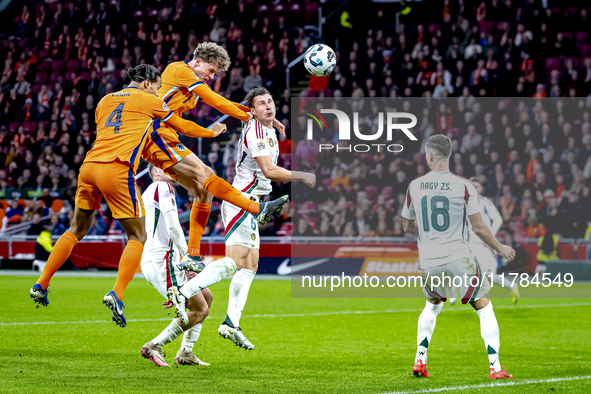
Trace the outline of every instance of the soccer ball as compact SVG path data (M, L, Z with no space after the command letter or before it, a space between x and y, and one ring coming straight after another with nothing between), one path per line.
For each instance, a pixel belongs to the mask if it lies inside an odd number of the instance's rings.
M307 50L303 60L306 70L311 74L317 76L325 76L331 73L334 69L336 65L336 54L329 46L322 44L316 44Z

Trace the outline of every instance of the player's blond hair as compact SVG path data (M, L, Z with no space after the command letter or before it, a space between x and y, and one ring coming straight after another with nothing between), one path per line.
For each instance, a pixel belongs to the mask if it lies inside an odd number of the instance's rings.
M230 68L231 62L229 56L225 48L213 42L206 42L202 43L199 43L194 51L193 56L193 60L198 58L207 63L217 64L219 68L219 71L226 71Z

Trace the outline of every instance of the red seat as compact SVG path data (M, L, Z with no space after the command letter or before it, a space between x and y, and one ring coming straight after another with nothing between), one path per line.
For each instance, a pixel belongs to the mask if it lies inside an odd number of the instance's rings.
M275 15L283 13L286 11L286 6L283 4L276 4L274 7L273 14Z
M550 58L546 58L546 68L547 72L552 70L553 69L560 69L560 58L556 57L548 57Z
M46 59L48 57L49 51L48 49L44 49L39 52L39 59L42 60Z
M572 61L572 67L574 68L578 68L579 66L579 58L577 57L565 57L564 60L565 60L564 64L566 67L566 60L568 59Z
M268 5L264 4L259 4L257 7L257 11L258 15L264 15L268 13L270 9Z
M567 38L572 41L573 38L572 33L568 32L563 32L561 33L563 37L563 38Z
M314 2L309 2L311 3L306 3L305 8L304 20L306 24L311 24L316 18L317 20L318 8L318 3Z
M581 52L581 56L587 56L591 55L591 45L587 44L581 44L580 47Z
M371 200L375 200L374 199L377 195L378 191L378 187L373 185L370 185L365 187L365 190Z
M37 131L38 123L36 122L24 122L23 125L23 132L31 134Z
M308 217L307 219L307 223L310 228L314 231L316 231L317 227L316 225L319 219L318 217Z
M66 69L69 71L77 70L79 67L79 61L75 59L71 60L69 60L66 65Z
M290 14L293 13L300 13L302 12L302 8L301 4L297 3L291 3L289 9Z
M428 25L428 29L429 33L433 34L434 35L439 29L440 31L440 25L436 23L435 23Z
M81 72L80 73L80 77L82 80L89 81L91 80L91 71L83 71Z
M584 31L580 32L576 32L575 35L575 39L577 43L583 43L588 33L587 31Z
M18 128L21 124L21 122L13 122L9 124L9 132L12 133L16 133L16 132Z
M573 245L567 244L559 244L558 251L559 249L559 255L561 259L566 260L573 260L574 258L574 250Z
M61 72L59 71L52 71L49 77L49 81L50 83L54 83L58 81L59 77L61 76Z
M381 194L382 196L383 194L386 199L390 199L393 193L393 186L386 186L382 189Z
M47 73L46 73L42 71L38 71L35 75L34 83L36 82L45 83L45 82L47 78Z
M577 246L576 255L576 259L579 260L586 260L587 248L591 246L588 245L579 245Z
M65 61L63 60L54 60L52 63L52 69L55 70L63 70L65 65Z
M42 83L34 83L32 86L32 92L36 94L40 92L43 85Z
M281 226L279 230L277 231L277 235L282 236L292 236L293 232L294 232L295 228L294 224L291 222L286 222L281 225Z
M329 178L322 180L322 184L327 188L331 187L332 185L332 180Z
M314 202L312 201L307 201L302 203L301 203L298 209L298 213L303 213L307 214L312 212L316 212L316 206Z
M44 71L49 71L51 70L51 66L50 62L39 57L40 61L37 70L37 72Z

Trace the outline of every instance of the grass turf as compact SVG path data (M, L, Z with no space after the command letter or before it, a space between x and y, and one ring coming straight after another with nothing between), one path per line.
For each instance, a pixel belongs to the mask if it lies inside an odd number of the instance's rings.
M589 299L524 299L514 308L507 299L495 299L494 304L501 331L501 362L516 378L498 382L502 385L514 382L518 385L494 389L474 386L496 384L488 379L488 361L479 329L479 319L469 306L444 306L429 351L429 379L416 379L410 374L415 354L416 322L424 303L422 299L291 299L289 281L254 280L241 324L245 334L257 347L249 353L216 336L217 328L225 316L229 280L212 287L214 303L195 349L197 356L213 365L206 367L159 368L140 356L140 347L153 338L167 325L171 315L159 306L164 299L143 279L133 280L125 295L127 326L123 330L110 321L110 313L102 304L102 297L112 286L115 278L53 278L49 307L36 309L27 294L35 278L0 276L0 392L85 392L142 393L147 391L161 393L186 392L209 393L381 393L472 386L448 392L542 393L547 392L582 393L591 391L591 338L589 334L591 319ZM167 361L172 364L180 343L179 339L165 347ZM583 379L536 383L526 383L533 380L587 377Z

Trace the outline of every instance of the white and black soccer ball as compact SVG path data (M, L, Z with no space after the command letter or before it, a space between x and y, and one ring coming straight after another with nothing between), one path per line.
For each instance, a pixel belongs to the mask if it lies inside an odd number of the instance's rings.
M331 73L334 69L336 65L336 55L332 48L323 44L316 44L307 50L303 60L306 70L311 74L317 76L325 76Z

